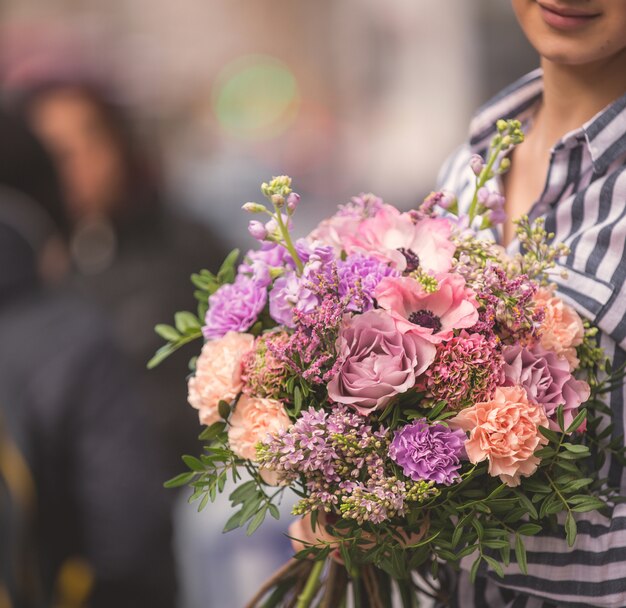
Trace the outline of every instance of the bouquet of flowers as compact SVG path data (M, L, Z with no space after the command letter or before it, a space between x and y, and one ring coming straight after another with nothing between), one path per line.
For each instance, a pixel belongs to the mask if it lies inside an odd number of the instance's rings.
M553 245L541 222L519 221L517 232L522 252L511 258L500 247L475 235L503 220L503 198L486 187L488 181L508 168L507 152L524 138L517 121L500 121L487 158L471 158L477 186L468 213L462 214L452 193L433 192L416 210L403 213L372 195L356 196L305 238L293 241L291 227L300 198L283 175L261 186L269 205L247 203L243 209L268 219L250 221L249 232L260 242L237 267L238 251L230 254L217 274L204 270L194 276L199 313L178 312L174 326L160 325L155 330L167 341L149 365L153 366L187 342L203 337L202 351L192 360L188 402L199 411L204 446L201 455L182 457L189 469L165 485L190 485L201 510L222 491L229 477L239 484L230 497L234 511L224 530L245 526L252 534L268 515L279 518L278 502L287 490L299 496L289 534L297 554L255 597L249 606L343 606L349 596L354 606L390 607L393 594L407 607L416 606L419 591L437 597L450 567L471 556L473 577L483 561L499 575L513 558L523 573L526 569L524 538L563 524L569 545L576 541L576 513L600 509L619 497L595 474L607 451L620 448L603 440L610 435L610 418L600 396L621 381L622 371L612 372L594 339L596 331L559 297L548 279L565 247Z

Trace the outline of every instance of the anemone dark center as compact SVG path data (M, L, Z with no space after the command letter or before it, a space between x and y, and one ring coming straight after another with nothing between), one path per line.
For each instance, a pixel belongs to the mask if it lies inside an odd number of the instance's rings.
M411 314L407 319L412 323L433 330L433 334L441 331L442 325L439 317L429 310L422 309Z
M406 258L406 272L412 272L418 269L420 265L420 260L417 254L413 250L402 247L397 250Z

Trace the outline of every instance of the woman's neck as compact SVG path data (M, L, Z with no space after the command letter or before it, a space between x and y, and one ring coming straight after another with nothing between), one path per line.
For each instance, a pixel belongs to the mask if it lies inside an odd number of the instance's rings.
M622 52L604 63L581 66L573 66L558 64L542 58L544 90L543 100L537 114L534 127L541 132L543 140L551 146L568 132L580 127L608 105L626 92L626 52Z

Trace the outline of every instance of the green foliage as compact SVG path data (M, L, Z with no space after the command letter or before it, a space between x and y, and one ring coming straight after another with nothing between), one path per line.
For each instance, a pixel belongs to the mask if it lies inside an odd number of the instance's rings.
M197 289L194 294L198 302L197 314L185 311L176 312L174 322L175 326L160 324L155 327L155 332L167 342L157 350L157 351L147 364L148 369L153 369L168 357L183 346L202 337L201 327L208 308L208 298L223 285L234 281L236 274L236 265L240 250L234 249L226 258L216 275L205 269L191 276L191 280Z

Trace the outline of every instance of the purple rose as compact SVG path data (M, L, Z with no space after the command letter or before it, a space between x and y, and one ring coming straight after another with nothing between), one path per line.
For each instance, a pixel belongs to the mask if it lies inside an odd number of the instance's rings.
M328 395L334 402L350 405L364 416L374 410L384 408L395 395L405 392L414 386L416 377L424 371L434 360L436 350L434 346L419 336L411 334L403 334L398 331L392 318L383 310L371 310L363 314L348 318L341 329L336 344L336 348L341 364L337 373L328 384Z
M556 410L560 405L564 405L564 417L565 427L569 426L575 416L580 405L589 399L590 393L589 385L585 382L576 379L571 373L568 361L562 358L538 345L530 349L517 345L504 348L503 353L505 361L504 369L506 386L520 385L526 390L529 400L542 405L549 420L552 430L559 430L558 424L556 420Z
M466 438L465 432L460 429L453 430L443 424L437 423L429 424L422 418L397 430L389 448L389 455L403 470L405 475L415 481L426 480L446 485L450 485L459 479L458 471L461 466L460 458L464 453L464 446Z
M209 297L209 307L205 319L205 325L202 330L205 339L214 339L223 337L229 331L244 332L252 326L265 306L267 299L267 292L265 286L244 275L238 275L234 283L221 286L214 294Z

